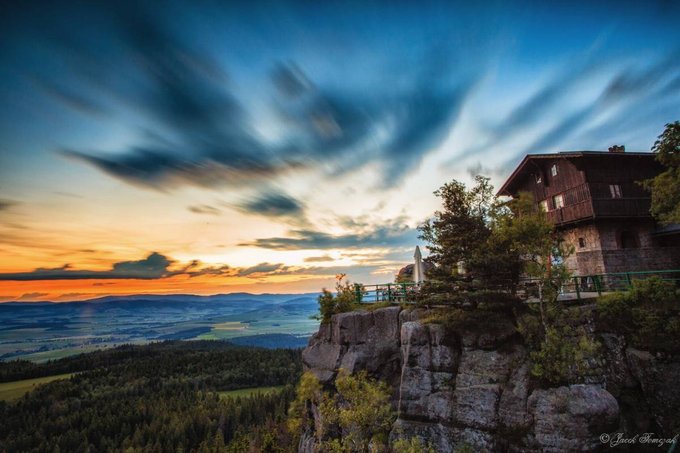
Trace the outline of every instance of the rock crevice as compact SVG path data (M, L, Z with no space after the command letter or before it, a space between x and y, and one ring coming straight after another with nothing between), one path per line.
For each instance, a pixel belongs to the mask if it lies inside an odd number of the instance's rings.
M680 363L661 363L649 353L626 348L623 339L611 335L602 337L606 368L598 383L546 388L539 388L531 377L529 354L511 318L483 326L469 326L454 328L425 321L433 314L425 309L402 310L397 306L366 312L353 312L334 315L330 324L322 325L303 353L304 368L316 375L324 385L331 387L340 367L354 374L364 369L373 377L388 383L393 390L393 405L397 416L390 435L391 439L419 436L439 451L452 451L465 444L477 450L543 452L594 450L601 446L600 434L653 425L667 431L676 425L678 398L675 385L680 377ZM634 393L634 401L654 409L646 422L629 421L623 411ZM308 451L313 440L306 436L304 451Z

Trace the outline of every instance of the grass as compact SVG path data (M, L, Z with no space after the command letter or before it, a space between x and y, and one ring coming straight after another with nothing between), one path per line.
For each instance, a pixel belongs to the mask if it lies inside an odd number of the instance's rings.
M64 374L17 381L0 383L0 401L10 401L21 397L38 386L53 381L61 379L68 379L75 373Z
M246 397L258 393L268 394L282 390L285 386L272 386L270 387L260 387L240 389L234 390L217 392L221 398L225 398L229 397L233 398L240 397Z

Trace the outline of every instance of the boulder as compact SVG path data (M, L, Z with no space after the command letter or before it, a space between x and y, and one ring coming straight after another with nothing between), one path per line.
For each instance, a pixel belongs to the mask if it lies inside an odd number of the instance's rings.
M680 393L678 389L680 378L680 362L658 359L648 352L631 348L627 348L626 353L627 360L632 374L639 383L645 403L650 409L654 420L661 429L665 435L672 437L680 428Z
M538 447L545 452L584 451L591 451L601 446L600 435L611 432L618 426L619 407L615 398L601 386L595 385L572 385L573 386L536 390L528 397L528 409L534 423L533 430L533 436Z

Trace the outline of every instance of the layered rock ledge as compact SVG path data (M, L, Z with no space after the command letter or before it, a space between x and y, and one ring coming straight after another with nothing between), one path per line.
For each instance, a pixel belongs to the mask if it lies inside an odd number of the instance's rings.
M328 388L332 388L339 369L355 373L365 369L371 376L388 383L393 391L393 405L397 415L390 434L391 439L417 436L429 442L437 451L448 452L467 445L477 451L559 452L568 451L592 451L603 447L599 437L604 433L672 429L680 406L677 385L680 380L680 363L660 361L648 353L627 348L622 338L611 335L600 338L604 350L605 370L593 383L556 387L541 386L531 377L529 354L510 316L481 326L464 326L455 329L427 321L433 314L427 310L390 307L372 311L337 314L313 336L303 354L303 364ZM307 435L301 445L300 451L313 451L314 440Z

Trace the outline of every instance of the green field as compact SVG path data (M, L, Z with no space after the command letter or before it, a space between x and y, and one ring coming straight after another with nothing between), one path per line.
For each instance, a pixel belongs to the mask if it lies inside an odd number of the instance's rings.
M28 392L40 385L56 380L70 378L74 373L65 374L43 377L10 382L0 383L0 401L7 401L19 398Z
M276 392L282 390L285 386L273 386L271 387L261 387L249 388L227 391L217 392L221 398L230 397L243 397L252 395L257 393L261 393L266 394Z

